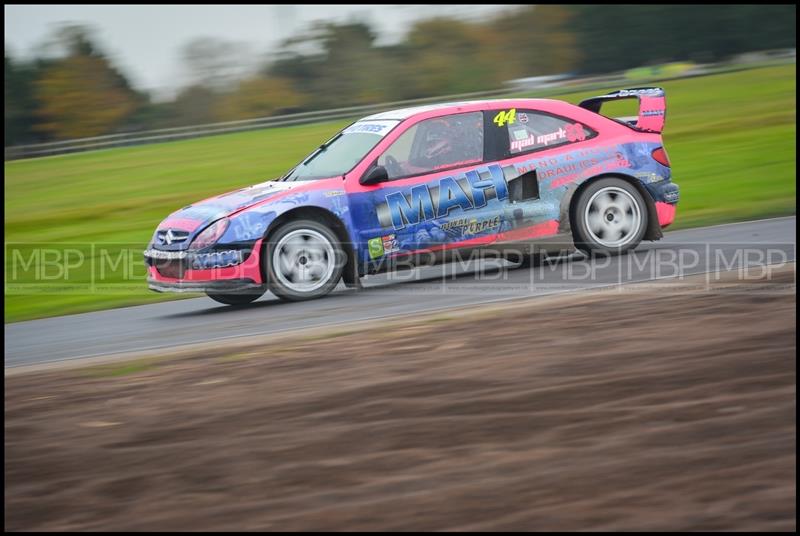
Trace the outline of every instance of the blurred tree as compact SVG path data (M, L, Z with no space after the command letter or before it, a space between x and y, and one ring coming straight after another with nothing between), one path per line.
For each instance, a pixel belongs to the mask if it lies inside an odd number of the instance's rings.
M574 71L578 67L581 54L578 44L578 38L574 30L575 12L567 6L551 5L537 5L527 7L501 16L487 24L494 39L490 47L485 49L494 51L493 64L497 66L500 80L522 77L558 74Z
M375 36L367 24L360 22L334 23L318 22L307 32L284 42L276 60L264 71L267 75L284 78L291 81L295 88L302 88L304 93L314 95L308 102L313 108L336 107L360 103L379 102L389 98L396 81L387 73L390 67L385 64L383 50L374 46Z
M41 70L40 75L34 84L34 93L38 103L36 115L39 119L36 129L59 139L95 136L117 130L126 118L147 100L147 96L134 91L128 81L99 50L92 40L91 29L78 25L68 25L55 30L55 42L62 47L66 57L51 59Z
M221 98L220 95L204 86L198 85L193 85L182 90L171 104L173 121L175 126L184 126L216 122L218 120L215 111Z
M444 18L436 18L417 22L411 28L405 40L410 52L412 64L411 77L403 82L417 88L419 93L427 96L441 94L467 92L499 87L501 80L496 79L494 75L497 64L490 61L481 52L481 27L467 22Z
M57 55L62 56L100 56L102 55L93 42L96 38L95 31L90 27L84 25L67 23L57 27L54 32L47 45L53 48L61 49Z
M91 28L79 25L63 25L54 32L35 60L21 63L5 51L5 133L7 145L136 129L191 125L231 119L265 116L288 110L317 109L417 98L497 88L511 78L572 72L605 73L656 63L681 60L716 61L744 52L796 46L796 5L597 5L523 5L485 20L472 22L443 18L416 21L399 43L378 46L376 32L364 21L318 22L307 31L284 42L271 61L254 77L250 51L240 42L204 37L189 42L181 51L192 82L169 103L151 103L148 95L136 91L98 46Z
M796 46L796 5L576 5L569 8L575 15L573 27L583 54L581 70L588 73L610 72L655 63L698 58L704 61L717 61L738 53Z
M115 73L104 59L90 56L75 56L60 61L45 70L36 84L36 96L40 103L37 114L41 119L38 129L51 133L55 138L64 139L94 136L110 132L135 110L137 103L133 95L119 86Z
M35 63L28 64L15 62L10 56L7 45L4 60L4 89L5 93L4 108L4 122L5 146L33 143L43 141L42 136L34 128L36 121L36 108L37 104L33 96L34 81L38 75L38 69Z
M242 81L236 91L224 97L217 108L217 117L221 120L232 120L245 119L269 116L281 112L292 112L304 104L304 97L293 90L291 82L285 79L273 78L269 79L259 77Z
M207 37L200 37L192 40L183 47L181 51L182 58L189 72L190 81L191 85L202 86L214 91L220 92L233 89L252 67L251 54L246 44L217 38Z
M374 46L375 35L366 23L360 22L343 24L326 24L322 26L319 37L326 54L321 69L322 80L331 96L331 104L340 105L379 102L383 96L382 88L383 82L375 71L381 62L380 53Z
M152 102L148 101L137 108L135 112L126 120L125 131L136 131L165 128L195 124L199 124L199 121L195 121L180 123L177 116L173 102Z
M284 43L283 47L274 55L274 59L271 61L262 69L261 74L267 77L274 76L291 80L297 85L306 87L313 81L317 67L321 62L321 57L317 56L305 55L289 49L289 45Z

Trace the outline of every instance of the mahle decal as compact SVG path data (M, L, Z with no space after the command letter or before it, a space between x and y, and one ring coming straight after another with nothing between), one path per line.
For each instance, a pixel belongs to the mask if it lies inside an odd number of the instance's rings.
M470 171L461 176L449 176L441 178L435 185L421 184L411 187L410 191L397 191L387 194L384 202L378 206L378 216L380 224L385 227L391 226L397 230L429 220L447 217L452 209L459 209L466 211L486 206L489 200L496 198L501 201L508 197L508 190L503 171L499 165L489 165L487 171L479 172L475 170Z

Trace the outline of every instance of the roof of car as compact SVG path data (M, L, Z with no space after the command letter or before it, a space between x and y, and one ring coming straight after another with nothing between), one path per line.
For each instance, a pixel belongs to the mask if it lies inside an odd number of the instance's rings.
M466 108L464 111L471 111L486 108L492 109L507 106L518 106L521 104L532 104L536 103L541 104L547 102L555 102L548 99L490 99L488 100L481 100L441 103L396 109L371 115L363 118L362 120L403 120L422 113L438 111L453 111Z

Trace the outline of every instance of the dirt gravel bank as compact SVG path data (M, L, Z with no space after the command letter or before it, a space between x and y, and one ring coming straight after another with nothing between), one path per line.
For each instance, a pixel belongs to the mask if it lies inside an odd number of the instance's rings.
M632 292L604 292L497 307L487 314L419 319L364 330L232 351L220 346L189 358L114 364L82 370L57 370L5 378L5 530L687 530L794 530L796 526L796 299L793 269L765 281L748 281L711 290L676 291L667 284Z

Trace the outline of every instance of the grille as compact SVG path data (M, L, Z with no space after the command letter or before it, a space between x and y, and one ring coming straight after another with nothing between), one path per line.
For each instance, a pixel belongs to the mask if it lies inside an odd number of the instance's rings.
M183 261L179 260L167 260L165 261L159 260L154 262L157 270L162 276L167 277L180 279L183 278L186 267Z
M162 230L158 230L156 234L156 240L159 245L170 245L184 242L188 237L190 233L187 231L172 229L166 229Z

